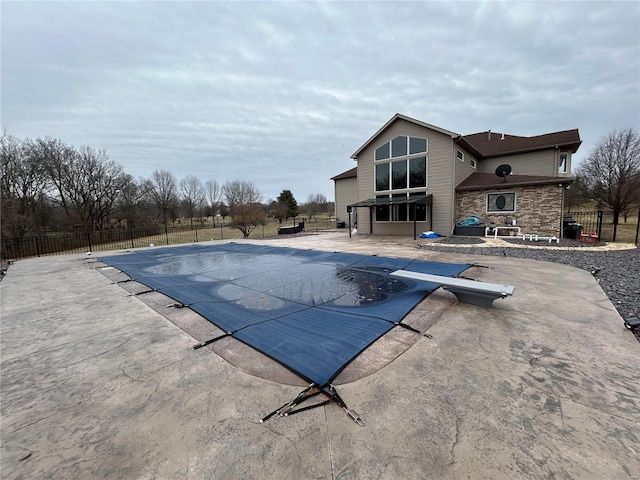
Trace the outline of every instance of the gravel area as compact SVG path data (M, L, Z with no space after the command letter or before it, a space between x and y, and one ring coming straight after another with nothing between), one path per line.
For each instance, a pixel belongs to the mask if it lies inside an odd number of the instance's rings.
M640 249L635 247L620 249L623 245L599 243L587 243L569 240L563 240L559 243L543 241L533 242L517 239L495 240L487 241L483 238L471 237L445 237L432 242L419 244L418 247L433 250L480 255L502 256L561 263L586 270L594 276L623 319L636 318L640 317ZM640 328L633 331L640 342Z

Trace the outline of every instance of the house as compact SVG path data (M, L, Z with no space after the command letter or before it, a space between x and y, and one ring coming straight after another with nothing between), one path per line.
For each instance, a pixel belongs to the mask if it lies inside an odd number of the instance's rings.
M347 213L347 205L355 204L359 201L358 192L357 167L355 167L349 170L331 178L334 182L335 211L345 213L340 215L336 214L336 221L341 224L345 222L345 218ZM355 208L351 220L352 224L357 223L357 211Z
M359 233L411 235L428 229L446 236L454 233L457 223L468 217L479 217L484 225L518 225L524 233L561 236L562 232L562 215L565 191L572 182L570 161L582 142L577 129L525 137L487 131L464 136L397 113L386 123L350 157L358 163L356 167L334 177L336 214L339 221L357 221Z

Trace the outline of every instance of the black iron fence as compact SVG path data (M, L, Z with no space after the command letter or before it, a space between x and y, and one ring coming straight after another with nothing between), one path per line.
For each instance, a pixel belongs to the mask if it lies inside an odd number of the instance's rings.
M198 231L196 226L193 230L192 235L188 235L189 227L175 227L171 228L155 227L156 228L134 229L127 230L119 229L87 233L45 235L8 239L1 239L1 259L15 259L58 254L79 253L124 248L137 248L152 245L166 245L171 243L176 234L192 236L197 241Z
M622 214L617 214L612 211L594 211L572 212L565 214L563 223L566 224L574 223L577 235L590 233L595 234L600 241L611 242L626 242L638 244L638 240L640 225L640 208L638 214L631 217L626 217Z
M236 228L225 224L199 226L194 224L167 228L163 226L139 229L118 229L96 232L59 235L46 235L1 240L0 259L9 260L50 255L104 251L120 249L132 249L144 247L190 243L212 240L239 239L243 238L242 232ZM331 219L313 219L312 221L295 223L298 232L305 230L309 232L335 228L335 221ZM279 227L285 227L289 223L268 222L253 229L249 238L263 238L277 235Z

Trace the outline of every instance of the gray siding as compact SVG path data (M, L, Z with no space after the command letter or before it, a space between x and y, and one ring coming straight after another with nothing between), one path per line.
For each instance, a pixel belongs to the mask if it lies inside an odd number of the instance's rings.
M336 221L348 221L348 215L346 211L346 206L358 202L358 182L356 177L353 178L341 179L334 181L334 190L336 202L335 203L335 213Z
M495 172L496 167L502 164L509 164L512 168L512 173L524 175L558 176L557 166L558 156L555 149L549 149L549 150L485 159L478 163L478 172L485 173L491 173Z

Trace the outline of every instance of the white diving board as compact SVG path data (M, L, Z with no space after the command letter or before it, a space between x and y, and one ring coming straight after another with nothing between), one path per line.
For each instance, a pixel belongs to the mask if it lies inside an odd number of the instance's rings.
M390 276L405 278L437 284L441 285L444 289L453 293L460 302L471 304L484 307L491 307L494 300L498 298L504 298L508 296L512 296L514 291L514 286L510 286L469 280L436 275L419 273L403 270L397 270L389 274Z

